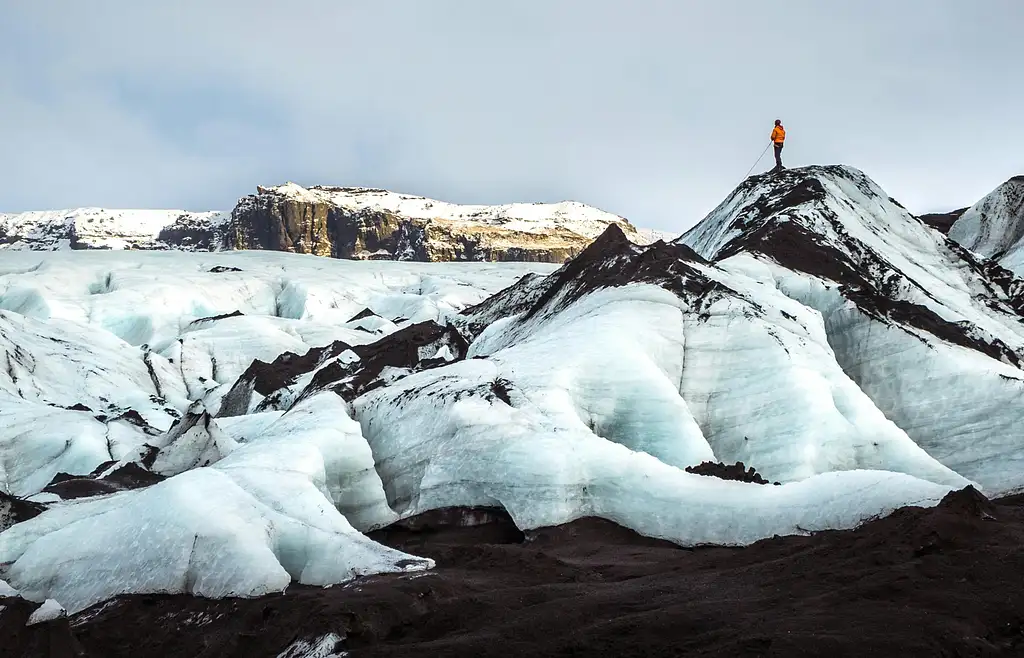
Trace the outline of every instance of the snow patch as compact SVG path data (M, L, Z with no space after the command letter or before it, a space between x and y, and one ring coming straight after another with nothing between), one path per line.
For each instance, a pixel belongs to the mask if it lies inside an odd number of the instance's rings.
M29 617L25 626L31 626L52 621L67 616L67 613L64 607L54 599L46 599L39 608L36 609Z
M344 636L333 633L328 633L318 638L307 640L297 640L282 652L278 654L278 658L339 658L348 655L348 652L342 651L338 648L344 641Z
M6 597L7 598L15 598L20 596L19 592L8 584L5 580L0 580L0 598Z

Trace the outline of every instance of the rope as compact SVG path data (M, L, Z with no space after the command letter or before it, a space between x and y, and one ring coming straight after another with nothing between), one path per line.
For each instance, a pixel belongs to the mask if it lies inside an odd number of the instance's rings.
M751 173L756 167L772 145L770 141L769 143L761 154L757 160L744 177L744 180L749 177Z

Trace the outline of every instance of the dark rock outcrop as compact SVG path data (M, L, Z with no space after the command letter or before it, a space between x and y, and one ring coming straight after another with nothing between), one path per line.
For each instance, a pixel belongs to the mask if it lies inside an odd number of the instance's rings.
M322 390L331 390L349 401L386 383L380 376L387 367L411 372L438 367L465 358L469 343L453 325L443 326L431 321L427 321L405 327L372 343L351 347L352 351L359 357L357 361L346 363L332 362L317 372L297 400L302 399ZM438 358L436 354L445 347L452 354L450 359Z
M723 296L736 293L708 276L697 267L709 263L685 244L659 241L644 247L633 244L618 226L613 224L578 256L547 277L529 275L477 305L463 310L458 320L463 331L470 337L475 337L491 322L501 317L518 314L523 322L537 316L545 317L555 313L596 290L640 283L657 285L687 299L696 312Z
M285 593L248 599L155 595L125 596L68 618L74 637L44 642L40 626L24 626L37 604L5 598L0 616L0 645L14 656L79 655L113 658L147 655L255 657L310 654L309 646L326 646L325 652L396 656L666 656L697 655L710 657L765 656L850 658L864 656L1020 656L1024 650L1024 592L1020 575L1024 569L1024 498L988 501L975 492L961 491L932 508L905 508L853 530L771 538L744 548L704 547L690 550L641 536L607 521L584 518L562 526L529 531L523 541L498 510L446 510L372 533L381 542L436 559L437 568L424 574L372 576L347 585L327 588L294 585ZM468 517L493 521L482 525L462 523ZM977 509L991 509L991 519Z
M109 468L109 464L104 464L88 476L73 476L60 472L43 491L55 494L65 500L109 494L131 489L143 488L162 481L164 477L150 471L138 463L130 462L119 467L102 477L99 476Z
M92 652L87 652L76 637L65 613L55 618L44 622L28 624L33 614L41 605L22 598L0 598L0 655L13 657L64 658L93 658L99 654Z
M45 505L29 501L6 493L0 490L0 533L17 523L23 522L40 514L46 509Z
M969 208L966 207L946 213L928 213L916 216L920 221L944 234L948 234L951 227Z
M704 476L717 477L721 479L735 481L765 485L770 483L758 473L754 467L747 468L743 462L738 462L732 465L719 462L704 462L696 466L685 467L686 472ZM774 485L781 485L778 481Z
M322 390L332 390L348 401L384 383L380 376L387 367L412 372L441 366L464 358L468 350L468 341L453 324L442 326L430 320L404 327L373 342L353 347L339 340L322 348L313 348L301 355L286 352L270 363L255 360L239 378L224 397L218 417L242 415L249 412L254 392L264 398L256 411L286 408ZM287 388L297 384L299 377L315 373L298 394L285 395ZM355 359L343 362L336 358L349 350ZM446 347L451 358L437 357L438 353Z
M349 350L351 346L342 341L336 341L326 346L313 348L301 355L289 352L280 355L274 361L269 363L255 359L223 398L218 417L227 417L247 414L254 392L265 398L295 383L299 377L312 372L321 365Z

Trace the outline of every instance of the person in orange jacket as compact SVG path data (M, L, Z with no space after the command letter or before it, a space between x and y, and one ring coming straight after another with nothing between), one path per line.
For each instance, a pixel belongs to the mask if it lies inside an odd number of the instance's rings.
M784 168L781 159L781 153L784 146L785 138L786 133L780 118L775 121L775 126L771 134L770 139L774 146L774 151L776 163L776 168L772 171L779 171Z

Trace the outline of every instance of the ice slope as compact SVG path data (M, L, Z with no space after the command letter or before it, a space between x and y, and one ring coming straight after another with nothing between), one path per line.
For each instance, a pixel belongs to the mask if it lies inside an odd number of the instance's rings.
M194 321L239 312L249 315L326 323L330 325L344 324L367 308L386 319L415 322L454 313L460 308L478 302L529 272L551 272L556 266L530 263L489 264L485 263L365 263L273 252L234 252L185 254L174 252L80 252L58 253L6 253L0 263L0 307L42 320L60 318L97 326L135 345L163 346L179 337ZM322 338L332 336L331 329L307 323L302 330L307 337L316 330Z
M347 511L360 521L363 530L398 518L385 504L383 488L374 470L370 451L337 395L326 393L295 408L250 441L210 467L189 470L147 488L61 504L0 534L0 570L5 580L31 600L57 599L71 614L124 592L187 593L211 597L250 596L282 591L293 581L317 586L341 582L362 574L419 570L432 567L434 562L383 547L360 534L339 510Z
M102 462L120 459L144 442L150 434L168 429L187 405L184 385L168 361L159 355L136 349L101 329L63 320L45 322L9 311L0 311L0 488L15 495L28 496L44 488L57 473L88 474Z
M454 365L415 374L354 401L354 412L371 447L391 505L405 516L451 506L500 506L508 510L519 527L530 528L561 524L584 516L601 516L649 536L667 538L682 544L745 544L771 535L850 526L906 502L933 504L949 487L902 474L863 470L823 474L777 487L730 483L687 473L676 465L703 458L711 452L678 403L654 414L654 403L634 410L627 403L640 401L648 391L669 391L663 378L639 378L627 371L600 390L571 387L530 387L531 381L502 380L502 376L516 376L515 365L493 359L471 359ZM642 439L642 435L613 434L641 422L662 433L646 443L627 445L628 438ZM580 410L581 403L594 402L600 393L612 394L605 407ZM667 440L672 422L681 422L675 447ZM537 362L517 361L518 368L536 370ZM553 373L556 381L570 378L565 371ZM550 359L554 344L539 353ZM522 355L508 352L509 361Z
M18 597L19 595L18 591L10 586L9 584L4 581L0 580L0 599L5 597L10 598Z
M949 237L982 256L996 260L1019 276L1024 276L1024 176L1017 176L1006 182L966 211L950 228Z
M35 211L13 214L0 212L0 249L26 249L43 250L75 248L80 249L133 249L137 248L158 249L171 247L188 249L196 247L187 240L175 240L167 234L170 229L178 233L197 232L214 233L230 221L230 213L214 211L197 213L180 210L150 210L146 209L118 210L95 208L78 208L65 210Z
M40 492L58 473L87 474L106 461L123 459L164 431L197 399L216 414L222 397L254 359L272 360L284 352L302 352L340 340L352 345L364 344L421 318L440 319L495 292L525 273L551 271L551 265L456 264L356 263L285 253L77 252L6 252L0 262L0 431L0 488L22 497ZM378 312L355 322L347 321L367 310ZM246 315L212 319L239 311Z
M351 410L368 445L391 509L405 517L445 507L502 506L522 529L558 524L586 515L603 516L648 535L688 544L712 543L743 544L769 535L848 526L908 501L925 504L967 481L933 460L881 415L831 360L818 315L785 316L800 305L775 291L737 293L711 277L730 278L681 247L637 248L613 228L578 259L535 285L519 285L467 313L465 326L497 307L527 309L486 326L470 348L466 361L399 369L389 382L355 395ZM724 301L720 312L738 326L755 318L761 330L744 333L749 360L792 369L771 379L770 387L805 396L790 402L805 415L783 426L772 414L756 414L772 401L742 394L718 404L708 399L695 415L688 406L682 371L693 368L694 387L706 386L720 366L716 350L701 346L689 353L685 344L691 332L705 341L722 333L721 326L691 327L713 317L715 305ZM779 488L727 483L684 472L682 467L710 459L752 456L766 472L776 471L790 481ZM740 435L731 425L705 438L700 422L719 416L744 422L754 441L735 440ZM311 382L310 388L345 393L353 371L342 368L333 380ZM756 371L743 371L764 391ZM822 390L830 396L828 405L819 404ZM764 310L774 299L784 308ZM786 350L804 352L791 358Z
M843 369L883 413L940 462L996 493L1024 487L1024 409L1019 403L1024 387L1021 359L1024 355L1024 327L1014 281L988 276L990 269L954 242L921 224L860 171L848 167L813 167L751 178L680 240L727 271L774 288L822 315L827 340Z
M597 238L610 224L618 224L634 241L650 243L670 235L649 229L639 230L622 217L578 202L566 201L555 203L515 203L499 205L473 205L457 204L379 189L365 188L315 186L308 188L290 182L283 185L259 188L261 192L270 192L303 201L325 203L353 211L369 209L388 212L397 216L412 219L437 219L501 227L506 230L530 233L545 233L563 229L591 239Z

